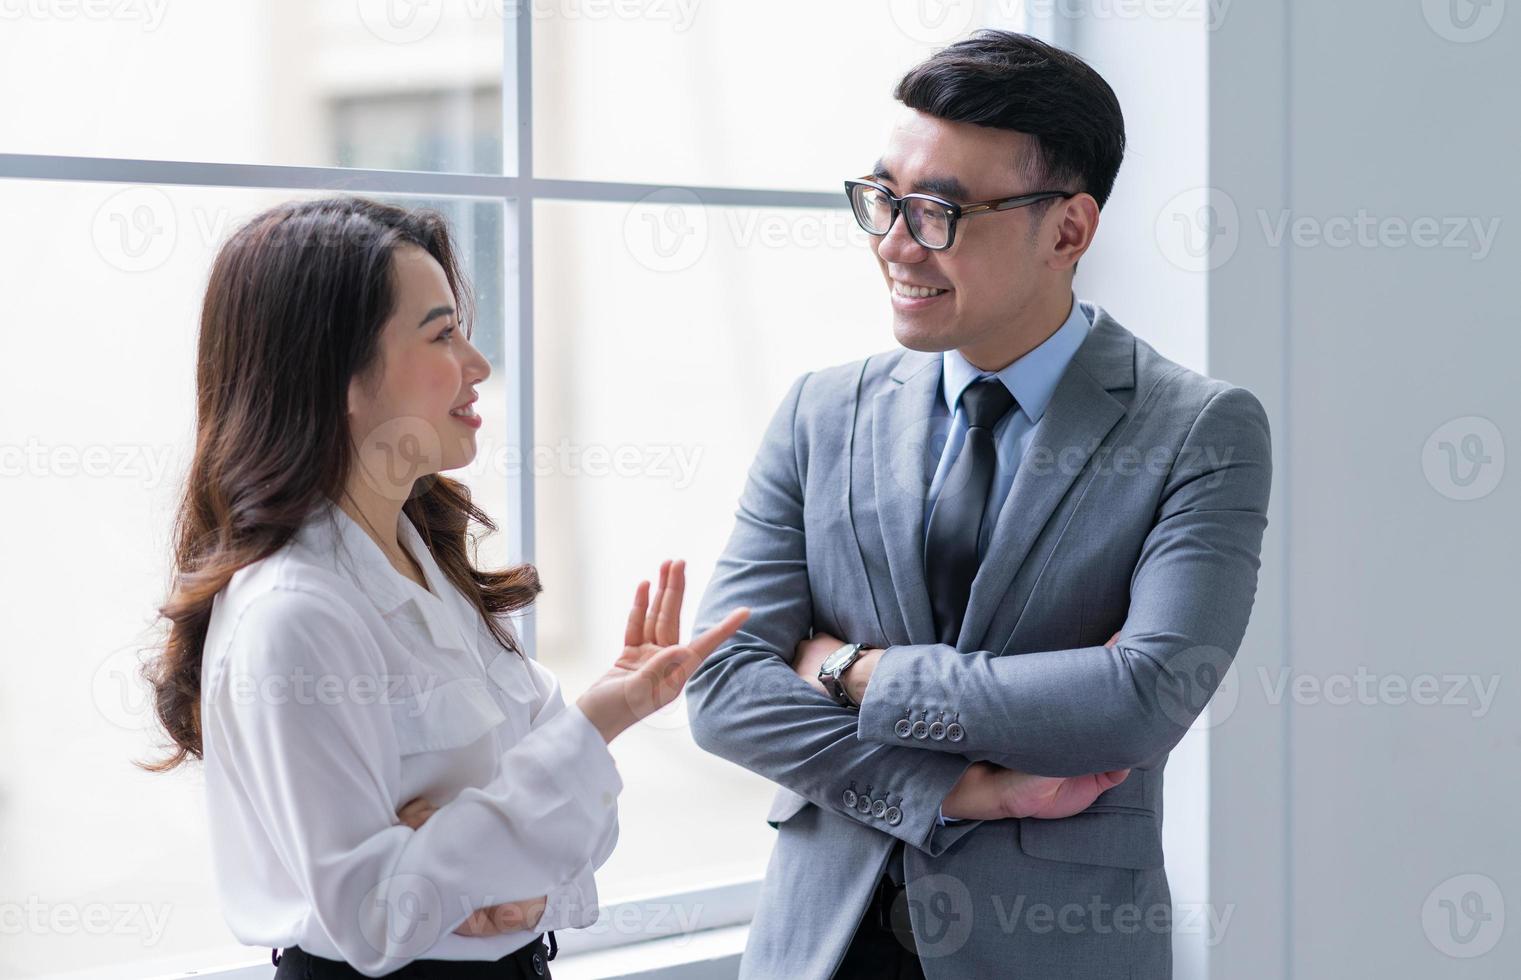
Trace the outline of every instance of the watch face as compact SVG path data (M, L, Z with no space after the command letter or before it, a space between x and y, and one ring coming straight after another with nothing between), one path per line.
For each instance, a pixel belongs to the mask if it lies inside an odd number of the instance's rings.
M829 655L821 665L821 671L831 672L849 660L854 651L852 647L846 646Z

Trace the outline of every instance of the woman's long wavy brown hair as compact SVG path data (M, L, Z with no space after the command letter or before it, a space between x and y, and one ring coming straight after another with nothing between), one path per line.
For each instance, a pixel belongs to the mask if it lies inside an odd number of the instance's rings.
M432 209L405 209L355 196L285 203L258 214L233 233L214 259L201 312L197 359L195 448L173 529L174 566L168 600L157 611L168 624L167 639L142 671L154 693L155 715L174 745L168 758L136 766L163 773L202 753L200 710L202 655L214 598L238 570L275 552L288 542L316 504L341 497L356 457L347 422L347 392L351 379L374 380L382 369L380 336L394 306L393 254L404 244L424 248L443 267L463 322L473 318L472 296L458 264L444 216ZM403 507L447 578L473 602L503 647L520 652L514 636L498 615L525 608L541 590L536 570L528 563L499 571L476 570L467 551L467 529L473 519L489 533L498 530L461 483L436 473L420 479Z

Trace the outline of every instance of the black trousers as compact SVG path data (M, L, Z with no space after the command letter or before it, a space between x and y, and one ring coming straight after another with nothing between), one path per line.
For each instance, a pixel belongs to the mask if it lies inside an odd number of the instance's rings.
M910 925L906 889L896 885L884 874L839 966L833 980L924 980L924 974Z
M540 936L523 947L493 961L418 959L383 977L401 980L552 980L547 961L557 952L557 943L552 951L544 945L544 937ZM365 976L347 963L316 956L295 945L271 956L278 967L273 980L324 980L331 978L354 980Z

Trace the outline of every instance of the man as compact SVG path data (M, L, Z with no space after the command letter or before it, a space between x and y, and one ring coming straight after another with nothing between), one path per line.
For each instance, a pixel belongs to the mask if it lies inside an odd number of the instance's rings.
M687 687L694 737L702 747L781 784L767 820L779 831L742 963L741 977L1170 978L1170 896L1161 847L1162 775L1167 756L1211 695L1241 642L1254 597L1270 484L1269 424L1253 394L1169 362L1098 306L1073 297L1072 274L1094 235L1124 154L1123 117L1111 88L1080 59L1026 36L989 30L941 51L907 73L894 94L905 106L872 175L848 184L857 219L872 236L902 349L804 375L792 386L770 424L740 500L737 523L698 613L699 630L739 604L752 608L750 621L701 666Z

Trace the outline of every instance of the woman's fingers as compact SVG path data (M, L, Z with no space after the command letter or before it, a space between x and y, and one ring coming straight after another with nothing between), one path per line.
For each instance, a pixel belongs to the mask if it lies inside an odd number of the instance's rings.
M692 640L689 645L690 649L696 653L699 658L705 658L715 650L720 643L732 636L749 617L750 611L746 606L732 611L719 623Z
M685 561L677 560L670 564L667 586L659 613L656 630L655 643L661 646L669 646L679 642L681 609L683 601L685 581L684 575Z
M637 647L643 643L645 630L646 609L649 599L650 582L642 581L636 588L634 600L628 619L625 635L625 647Z
M660 608L665 596L671 562L667 560L661 564L654 596L650 604L648 613L645 620L643 640L644 644L656 644L656 632Z
M404 824L415 830L420 828L437 809L430 804L423 797L418 797L406 802L398 812L398 816Z

